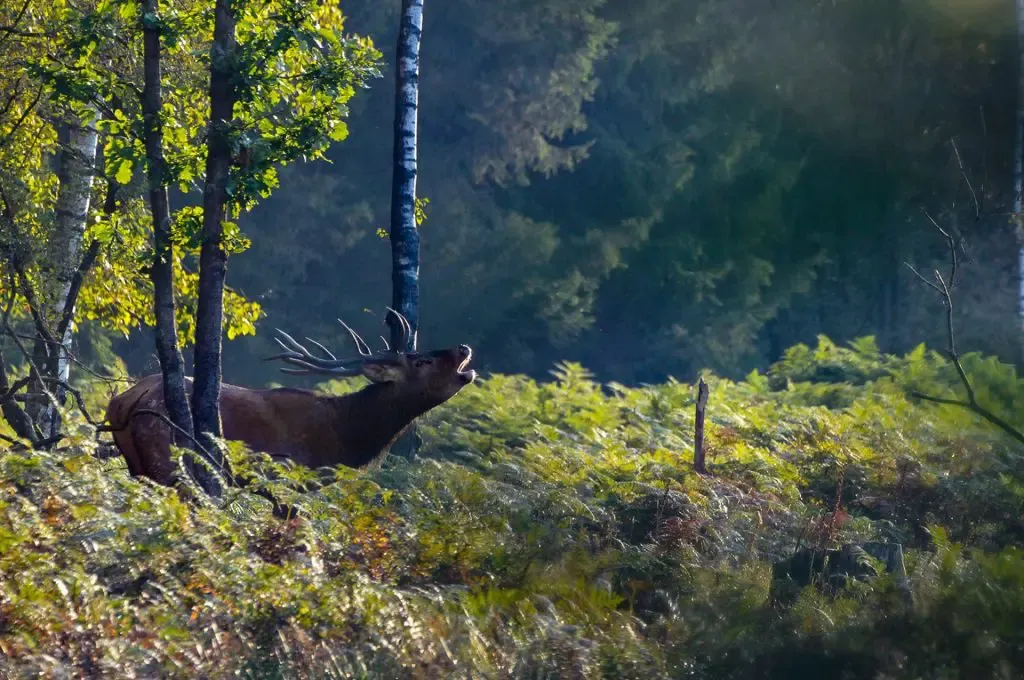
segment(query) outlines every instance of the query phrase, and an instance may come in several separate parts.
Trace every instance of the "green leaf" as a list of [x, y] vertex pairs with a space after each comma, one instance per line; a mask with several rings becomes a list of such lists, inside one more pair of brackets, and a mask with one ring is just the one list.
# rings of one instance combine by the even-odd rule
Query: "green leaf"
[[129, 184], [132, 178], [134, 165], [132, 161], [125, 159], [127, 160], [122, 160], [118, 167], [115, 177], [116, 181], [122, 184]]

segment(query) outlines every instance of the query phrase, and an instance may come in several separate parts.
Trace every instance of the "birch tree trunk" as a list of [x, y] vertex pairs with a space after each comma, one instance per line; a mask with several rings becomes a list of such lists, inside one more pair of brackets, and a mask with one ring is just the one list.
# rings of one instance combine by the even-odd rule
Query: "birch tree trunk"
[[[417, 177], [417, 121], [420, 48], [423, 18], [423, 0], [402, 0], [401, 22], [396, 57], [397, 62], [390, 237], [392, 252], [392, 307], [406, 317], [412, 329], [407, 346], [401, 350], [413, 351], [417, 346], [419, 289], [419, 260], [420, 240], [415, 218], [416, 181]], [[401, 335], [401, 325], [393, 315], [389, 315], [392, 343], [397, 350]]]
[[[400, 347], [403, 334], [400, 322], [391, 314], [387, 316], [391, 331], [391, 347], [401, 351], [415, 351], [418, 343], [420, 241], [415, 217], [417, 166], [417, 133], [419, 58], [423, 16], [423, 0], [402, 0], [396, 59], [397, 65], [393, 152], [393, 169], [390, 232], [392, 255], [392, 308], [400, 312], [408, 321], [412, 330], [404, 347]], [[418, 435], [414, 424], [392, 445], [391, 452], [395, 455], [411, 460], [415, 455], [418, 445]]]
[[[67, 135], [66, 147], [61, 154], [58, 174], [59, 186], [55, 209], [55, 224], [48, 255], [53, 271], [55, 295], [53, 299], [52, 319], [60, 320], [73, 310], [75, 300], [70, 297], [73, 282], [83, 257], [84, 234], [87, 226], [95, 171], [98, 137], [95, 120], [71, 119], [66, 123]], [[60, 347], [48, 348], [45, 354], [51, 357], [45, 372], [62, 383], [67, 383], [70, 376], [70, 364], [69, 353], [72, 340], [71, 325], [62, 324], [61, 334], [57, 337]], [[60, 415], [53, 403], [45, 403], [38, 421], [44, 438], [54, 437], [60, 428]], [[65, 391], [58, 382], [52, 389], [59, 402], [63, 402]]]
[[1018, 312], [1021, 333], [1024, 334], [1024, 216], [1021, 211], [1024, 206], [1024, 0], [1016, 0], [1016, 19], [1018, 38], [1018, 93], [1015, 128], [1014, 163], [1014, 197], [1013, 212], [1018, 243]]
[[[155, 343], [162, 376], [164, 400], [168, 416], [176, 428], [171, 434], [176, 445], [192, 448], [193, 422], [187, 396], [184, 371], [184, 362], [177, 338], [176, 307], [173, 282], [173, 253], [170, 211], [165, 177], [166, 165], [163, 148], [162, 124], [159, 115], [162, 105], [159, 0], [142, 0], [144, 49], [144, 84], [142, 101], [149, 198], [153, 227], [153, 258], [151, 273], [154, 289]], [[203, 489], [212, 495], [220, 494], [220, 483], [202, 467], [187, 459], [186, 464]]]
[[221, 436], [219, 401], [222, 371], [221, 359], [223, 320], [223, 301], [227, 262], [223, 241], [223, 227], [227, 199], [226, 186], [232, 158], [229, 137], [236, 95], [231, 79], [233, 58], [236, 46], [235, 19], [230, 0], [216, 0], [214, 35], [211, 51], [210, 84], [210, 117], [208, 131], [208, 146], [203, 205], [203, 228], [200, 261], [193, 392], [191, 405], [195, 431], [198, 439], [215, 458], [214, 464], [222, 470], [227, 463], [209, 436]]

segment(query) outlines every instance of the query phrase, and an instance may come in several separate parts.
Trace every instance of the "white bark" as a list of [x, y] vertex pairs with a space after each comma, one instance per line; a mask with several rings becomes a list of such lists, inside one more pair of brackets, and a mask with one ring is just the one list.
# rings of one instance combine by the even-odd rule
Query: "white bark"
[[1014, 199], [1013, 210], [1014, 218], [1017, 222], [1016, 227], [1019, 248], [1018, 257], [1018, 312], [1022, 333], [1024, 333], [1024, 228], [1020, 222], [1024, 205], [1024, 0], [1016, 0], [1016, 18], [1018, 37], [1018, 55], [1020, 60], [1018, 75], [1018, 95], [1016, 115], [1014, 155]]
[[[392, 247], [392, 307], [406, 318], [412, 329], [403, 351], [415, 351], [418, 336], [420, 239], [415, 219], [415, 209], [417, 174], [417, 128], [420, 54], [424, 0], [403, 0], [397, 54], [396, 93], [394, 131], [392, 195], [390, 240]], [[403, 334], [398, 320], [389, 315], [392, 331], [392, 345], [396, 346]]]
[[[56, 204], [55, 225], [49, 248], [50, 261], [53, 267], [55, 295], [53, 299], [52, 321], [54, 329], [65, 314], [73, 280], [82, 259], [84, 235], [87, 226], [95, 171], [98, 137], [94, 121], [90, 120], [68, 121], [68, 134], [67, 145], [61, 156], [59, 175], [60, 184]], [[55, 378], [66, 383], [70, 375], [70, 361], [69, 354], [72, 338], [70, 323], [62, 336]], [[41, 423], [44, 437], [54, 436], [59, 426], [59, 415], [53, 405], [48, 404]], [[58, 387], [53, 390], [60, 401], [63, 397], [64, 391]]]

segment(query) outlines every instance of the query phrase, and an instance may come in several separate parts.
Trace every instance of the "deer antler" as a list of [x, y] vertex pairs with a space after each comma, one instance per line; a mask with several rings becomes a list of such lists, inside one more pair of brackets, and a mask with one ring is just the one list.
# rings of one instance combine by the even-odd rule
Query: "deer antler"
[[[324, 345], [308, 337], [304, 338], [327, 356], [325, 358], [314, 354], [288, 334], [280, 329], [275, 329], [279, 336], [273, 339], [284, 351], [265, 360], [280, 360], [298, 368], [281, 368], [282, 372], [293, 374], [323, 373], [341, 377], [361, 375], [362, 365], [369, 363], [392, 363], [402, 353], [399, 347], [392, 348], [384, 341], [384, 350], [375, 353], [360, 335], [342, 320], [337, 320], [348, 333], [356, 347], [359, 357], [348, 359], [338, 359]], [[411, 326], [405, 317], [388, 306], [388, 311], [396, 315], [402, 329], [402, 347], [406, 346], [411, 332]]]
[[339, 317], [338, 321], [350, 335], [356, 345], [357, 350], [361, 356], [368, 356], [373, 354], [366, 342], [349, 326], [341, 319]]
[[403, 351], [408, 345], [412, 332], [411, 324], [409, 322], [400, 312], [390, 307], [385, 307], [385, 309], [396, 317], [400, 325], [402, 332], [399, 345], [394, 348], [394, 351]]
[[326, 354], [330, 358], [324, 358], [314, 355], [305, 347], [288, 334], [280, 329], [275, 329], [279, 336], [273, 339], [284, 350], [282, 353], [269, 357], [265, 360], [281, 360], [297, 368], [282, 368], [280, 371], [293, 374], [326, 373], [338, 376], [354, 376], [359, 374], [362, 359], [339, 360], [319, 343], [308, 338], [314, 345]]

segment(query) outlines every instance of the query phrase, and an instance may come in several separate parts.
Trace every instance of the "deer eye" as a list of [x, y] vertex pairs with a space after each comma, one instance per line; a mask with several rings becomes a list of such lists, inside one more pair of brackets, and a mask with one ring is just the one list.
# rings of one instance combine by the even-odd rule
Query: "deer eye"
[[432, 359], [426, 358], [419, 358], [414, 361], [414, 367], [421, 367], [432, 363]]

